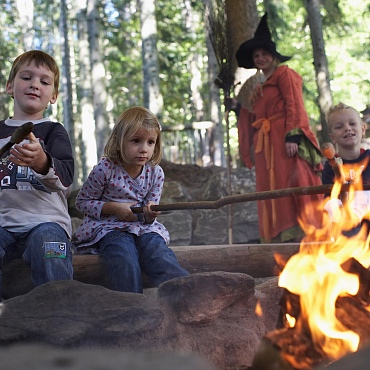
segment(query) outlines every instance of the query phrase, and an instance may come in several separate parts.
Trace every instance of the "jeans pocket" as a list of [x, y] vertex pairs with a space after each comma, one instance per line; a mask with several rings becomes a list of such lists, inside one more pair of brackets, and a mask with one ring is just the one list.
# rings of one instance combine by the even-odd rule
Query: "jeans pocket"
[[61, 258], [65, 259], [67, 256], [67, 244], [62, 242], [44, 242], [43, 246], [44, 250], [44, 257], [45, 259], [52, 258]]

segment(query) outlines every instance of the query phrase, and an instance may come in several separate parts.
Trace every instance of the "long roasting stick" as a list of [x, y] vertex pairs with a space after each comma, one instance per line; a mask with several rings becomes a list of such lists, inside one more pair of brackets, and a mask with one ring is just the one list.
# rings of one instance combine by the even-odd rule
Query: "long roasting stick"
[[[197, 209], [218, 209], [226, 205], [254, 201], [281, 198], [295, 196], [319, 194], [330, 194], [333, 186], [331, 183], [326, 185], [322, 185], [302, 187], [297, 187], [273, 190], [269, 191], [257, 192], [234, 195], [224, 197], [214, 201], [205, 201], [181, 202], [172, 204], [152, 205], [151, 208], [154, 211], [192, 210]], [[143, 207], [132, 207], [133, 213], [143, 213]], [[348, 191], [350, 184], [343, 184], [342, 187], [343, 191]], [[364, 185], [362, 190], [370, 190], [370, 185]]]

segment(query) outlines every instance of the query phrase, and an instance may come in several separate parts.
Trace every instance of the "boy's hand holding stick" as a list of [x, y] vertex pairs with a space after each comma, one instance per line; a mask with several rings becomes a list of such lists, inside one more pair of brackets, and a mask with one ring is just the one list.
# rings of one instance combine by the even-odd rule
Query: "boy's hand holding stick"
[[31, 122], [27, 122], [17, 128], [12, 135], [9, 141], [1, 148], [0, 149], [0, 158], [2, 158], [5, 153], [15, 144], [18, 144], [22, 142], [32, 131], [33, 127], [33, 123]]

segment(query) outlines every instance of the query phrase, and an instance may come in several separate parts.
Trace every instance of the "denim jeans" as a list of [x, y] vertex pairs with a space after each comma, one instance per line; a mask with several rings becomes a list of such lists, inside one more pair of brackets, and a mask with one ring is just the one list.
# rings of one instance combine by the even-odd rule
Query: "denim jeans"
[[189, 275], [189, 273], [180, 266], [178, 262], [175, 254], [166, 244], [164, 239], [158, 233], [147, 233], [139, 236], [117, 230], [110, 232], [101, 239], [97, 244], [98, 251], [103, 257], [107, 265], [111, 280], [111, 288], [118, 291], [139, 293], [143, 293], [143, 287], [141, 273], [141, 269], [146, 273], [150, 280], [155, 286], [159, 286], [163, 282], [177, 277]]
[[22, 258], [30, 265], [31, 269], [32, 280], [35, 286], [54, 280], [70, 280], [73, 278], [72, 251], [71, 241], [65, 231], [59, 224], [49, 222], [38, 225], [29, 231], [22, 233], [12, 233], [1, 227], [0, 228], [0, 298], [1, 296], [1, 285], [2, 281], [1, 274], [1, 270], [3, 265], [12, 260]]

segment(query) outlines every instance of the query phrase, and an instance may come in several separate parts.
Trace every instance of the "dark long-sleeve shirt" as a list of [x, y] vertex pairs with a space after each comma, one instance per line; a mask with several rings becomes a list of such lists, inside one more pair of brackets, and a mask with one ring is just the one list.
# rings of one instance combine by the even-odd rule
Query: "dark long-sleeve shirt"
[[[57, 122], [52, 122], [49, 118], [33, 121], [34, 126], [32, 132], [41, 143], [49, 159], [50, 166], [47, 174], [43, 175], [37, 173], [28, 167], [19, 167], [8, 160], [6, 153], [0, 163], [0, 225], [12, 232], [26, 232], [41, 223], [54, 222], [60, 224], [71, 236], [71, 223], [68, 211], [67, 198], [70, 192], [74, 174], [74, 162], [71, 144], [68, 134], [63, 125]], [[0, 121], [0, 147], [7, 143], [15, 130], [27, 121], [9, 119]]]

